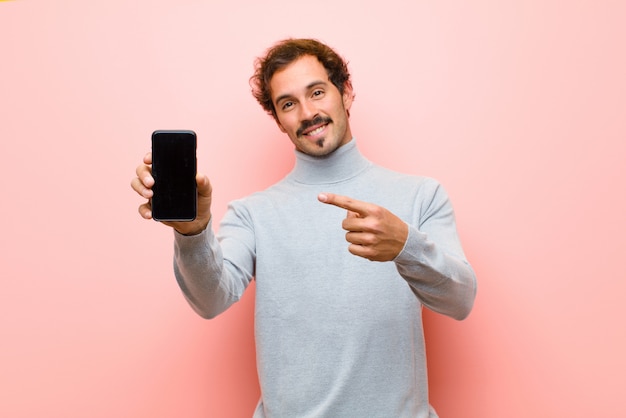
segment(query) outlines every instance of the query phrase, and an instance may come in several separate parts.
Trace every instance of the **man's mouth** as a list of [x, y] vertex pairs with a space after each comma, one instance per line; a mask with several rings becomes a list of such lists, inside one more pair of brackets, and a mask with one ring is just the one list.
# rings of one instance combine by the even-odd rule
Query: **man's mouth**
[[328, 124], [332, 122], [331, 118], [325, 117], [317, 117], [312, 120], [302, 122], [301, 127], [296, 131], [297, 136], [303, 136], [312, 137], [320, 133], [325, 129]]
[[326, 126], [327, 125], [323, 125], [311, 131], [303, 133], [305, 134], [303, 135], [310, 136], [314, 136], [322, 131], [323, 131]]

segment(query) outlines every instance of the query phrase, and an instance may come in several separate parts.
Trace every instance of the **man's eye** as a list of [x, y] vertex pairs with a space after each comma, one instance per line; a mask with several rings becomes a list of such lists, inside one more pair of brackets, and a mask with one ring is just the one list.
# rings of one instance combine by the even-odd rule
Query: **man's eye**
[[286, 110], [292, 107], [294, 103], [290, 101], [287, 101], [289, 102], [285, 102], [282, 106], [282, 109], [285, 110]]
[[322, 96], [324, 94], [323, 90], [316, 90], [313, 92], [313, 96], [316, 97]]

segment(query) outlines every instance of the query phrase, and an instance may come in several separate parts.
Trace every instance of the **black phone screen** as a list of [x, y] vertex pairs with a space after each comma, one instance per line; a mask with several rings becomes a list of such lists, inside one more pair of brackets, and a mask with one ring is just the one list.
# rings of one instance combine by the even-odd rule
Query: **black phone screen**
[[197, 139], [194, 131], [171, 131], [159, 130], [152, 133], [152, 175], [155, 181], [153, 186], [152, 209], [153, 220], [162, 221], [190, 221], [195, 219], [197, 210], [197, 187], [195, 178], [197, 169], [196, 156]]

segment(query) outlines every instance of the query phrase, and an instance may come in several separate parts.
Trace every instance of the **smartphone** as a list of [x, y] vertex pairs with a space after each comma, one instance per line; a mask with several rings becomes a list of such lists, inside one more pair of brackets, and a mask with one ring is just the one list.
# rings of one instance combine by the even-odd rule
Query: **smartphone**
[[196, 156], [197, 140], [195, 132], [188, 130], [157, 130], [152, 133], [152, 175], [155, 182], [153, 186], [153, 196], [151, 200], [153, 219], [157, 221], [193, 221], [197, 215], [197, 186], [196, 182], [197, 160]]

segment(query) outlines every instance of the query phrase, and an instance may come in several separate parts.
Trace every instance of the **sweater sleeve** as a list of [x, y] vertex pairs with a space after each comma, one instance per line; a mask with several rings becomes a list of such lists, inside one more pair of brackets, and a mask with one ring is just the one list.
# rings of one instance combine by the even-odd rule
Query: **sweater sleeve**
[[466, 318], [472, 309], [476, 292], [476, 277], [463, 252], [457, 232], [454, 213], [446, 192], [437, 182], [429, 181], [424, 189], [426, 197], [420, 200], [419, 215], [415, 222], [409, 224], [409, 234], [404, 248], [394, 261], [400, 274], [408, 283], [412, 290], [424, 305], [434, 311], [459, 320]]
[[192, 236], [185, 236], [175, 232], [174, 247], [174, 271], [177, 282], [189, 304], [201, 317], [211, 319], [223, 312], [240, 299], [243, 293], [254, 277], [254, 234], [230, 207], [220, 226], [220, 236], [213, 234], [212, 221], [202, 233]]

